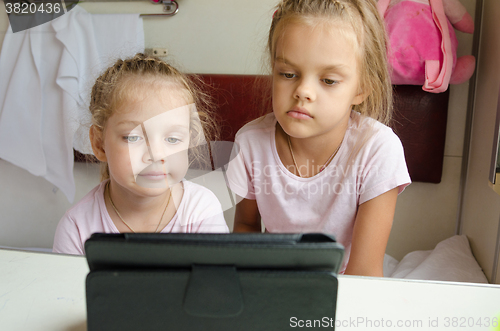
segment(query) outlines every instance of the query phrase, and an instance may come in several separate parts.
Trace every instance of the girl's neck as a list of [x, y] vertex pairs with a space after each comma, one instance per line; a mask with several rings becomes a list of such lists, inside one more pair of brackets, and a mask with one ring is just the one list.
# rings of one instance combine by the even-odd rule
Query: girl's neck
[[284, 166], [291, 172], [300, 177], [308, 178], [316, 175], [334, 159], [343, 141], [347, 127], [332, 131], [326, 134], [305, 138], [296, 138], [290, 137], [277, 122], [275, 137], [278, 154]]
[[153, 197], [134, 195], [124, 190], [111, 180], [104, 191], [104, 197], [108, 213], [116, 227], [121, 232], [159, 232], [168, 224], [175, 214], [183, 196], [183, 187], [182, 183], [178, 183], [161, 195]]

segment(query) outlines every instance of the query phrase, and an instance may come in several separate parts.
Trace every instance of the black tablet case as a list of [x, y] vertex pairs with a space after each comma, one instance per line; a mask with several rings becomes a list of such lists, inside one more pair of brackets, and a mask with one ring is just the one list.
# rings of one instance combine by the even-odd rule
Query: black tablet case
[[289, 330], [301, 323], [315, 323], [319, 330], [334, 330], [338, 282], [336, 277], [343, 260], [343, 247], [331, 236], [320, 234], [177, 234], [94, 234], [85, 244], [86, 255], [90, 270], [86, 282], [88, 330], [213, 330], [250, 331], [263, 330]]

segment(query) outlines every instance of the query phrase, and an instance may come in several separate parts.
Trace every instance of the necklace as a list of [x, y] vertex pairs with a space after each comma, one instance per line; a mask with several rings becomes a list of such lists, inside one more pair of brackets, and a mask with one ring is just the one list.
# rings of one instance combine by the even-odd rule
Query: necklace
[[[106, 188], [108, 197], [114, 210], [122, 222], [134, 233], [136, 233], [136, 232], [122, 217], [118, 211], [111, 198], [109, 190], [109, 181]], [[169, 197], [167, 203], [159, 221], [159, 222], [154, 233], [157, 233], [161, 224], [162, 221], [165, 213], [170, 201], [172, 193], [170, 188]]]
[[[300, 172], [299, 167], [298, 167], [295, 159], [293, 150], [291, 144], [290, 137], [291, 136], [287, 135], [288, 144], [295, 167], [299, 176], [299, 177], [303, 178], [303, 177]], [[319, 172], [322, 172], [335, 156], [337, 153], [343, 141], [343, 138], [341, 142], [339, 145], [333, 153], [323, 165], [320, 169]]]

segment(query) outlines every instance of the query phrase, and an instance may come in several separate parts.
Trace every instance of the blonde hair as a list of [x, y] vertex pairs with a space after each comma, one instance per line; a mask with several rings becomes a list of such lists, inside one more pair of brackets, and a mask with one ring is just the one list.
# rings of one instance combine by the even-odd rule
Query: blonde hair
[[[203, 167], [211, 165], [206, 142], [218, 139], [218, 132], [212, 109], [212, 104], [209, 96], [202, 91], [202, 81], [195, 76], [188, 77], [164, 61], [156, 57], [138, 53], [134, 57], [117, 61], [110, 67], [96, 80], [91, 93], [90, 109], [92, 120], [92, 124], [102, 140], [107, 121], [121, 105], [139, 92], [143, 91], [144, 83], [160, 86], [160, 82], [167, 82], [176, 84], [186, 91], [186, 102], [195, 104], [196, 110], [190, 114], [190, 128], [191, 134], [189, 148], [190, 163], [196, 163]], [[109, 168], [106, 162], [101, 162], [101, 181], [109, 178]], [[140, 83], [136, 82], [138, 78], [142, 80]]]
[[268, 52], [271, 68], [274, 66], [274, 60], [276, 56], [276, 45], [285, 30], [287, 25], [291, 23], [299, 23], [310, 25], [331, 22], [342, 22], [351, 26], [356, 36], [359, 47], [358, 55], [360, 64], [360, 90], [369, 92], [369, 94], [361, 104], [352, 106], [354, 110], [362, 114], [373, 118], [387, 125], [391, 118], [393, 106], [392, 86], [388, 69], [387, 52], [388, 44], [384, 24], [378, 13], [375, 0], [282, 0], [277, 6], [272, 20], [268, 40]]

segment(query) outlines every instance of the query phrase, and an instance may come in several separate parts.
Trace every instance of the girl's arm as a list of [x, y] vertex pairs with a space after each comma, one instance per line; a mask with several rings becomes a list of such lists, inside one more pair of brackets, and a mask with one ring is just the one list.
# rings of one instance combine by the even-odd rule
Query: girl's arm
[[261, 232], [261, 218], [258, 209], [256, 200], [240, 198], [241, 200], [236, 206], [234, 225], [233, 232]]
[[344, 274], [383, 277], [383, 263], [385, 251], [392, 225], [398, 192], [398, 188], [395, 188], [360, 205], [357, 214], [354, 226], [351, 248], [350, 258], [346, 270]]

